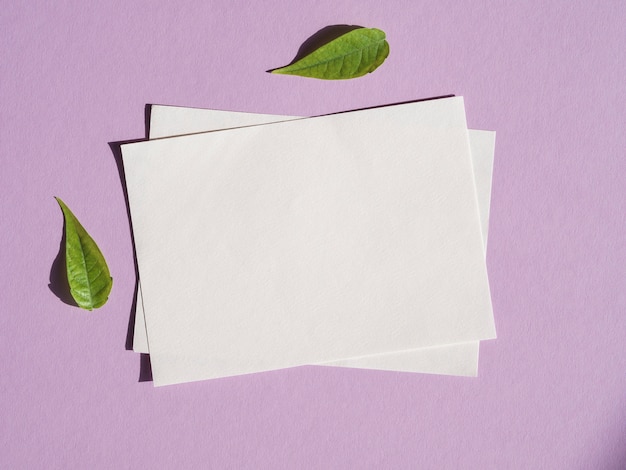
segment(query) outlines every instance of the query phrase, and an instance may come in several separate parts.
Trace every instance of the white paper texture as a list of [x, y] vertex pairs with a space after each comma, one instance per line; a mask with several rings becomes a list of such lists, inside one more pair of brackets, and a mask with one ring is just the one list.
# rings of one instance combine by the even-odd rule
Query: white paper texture
[[486, 339], [495, 337], [462, 98], [452, 98], [261, 126], [127, 145], [123, 149], [155, 385], [231, 375], [437, 345]]
[[[444, 346], [418, 349], [400, 353], [392, 353], [348, 359], [331, 363], [338, 366], [466, 376], [477, 376], [479, 342], [470, 342]], [[297, 119], [297, 117], [235, 112], [168, 106], [152, 105], [150, 122], [150, 139], [238, 127]], [[488, 225], [495, 132], [485, 131], [469, 130], [470, 143], [485, 249]], [[136, 352], [149, 353], [145, 326], [141, 290], [139, 286], [133, 347]]]

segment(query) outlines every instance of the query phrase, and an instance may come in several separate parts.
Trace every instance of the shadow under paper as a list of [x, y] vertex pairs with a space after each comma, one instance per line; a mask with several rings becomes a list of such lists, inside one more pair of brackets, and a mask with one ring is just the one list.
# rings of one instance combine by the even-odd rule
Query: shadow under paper
[[[111, 142], [108, 143], [115, 160], [125, 201], [133, 254], [133, 259], [135, 274], [135, 282], [133, 296], [130, 308], [125, 345], [125, 349], [132, 351], [138, 298], [138, 281], [139, 277], [138, 266], [135, 251], [135, 244], [132, 226], [132, 222], [125, 175], [122, 157], [121, 146], [125, 144], [147, 141], [149, 136], [149, 127], [151, 112], [151, 105], [147, 104], [144, 111], [145, 127], [145, 138]], [[139, 382], [152, 381], [152, 375], [150, 363], [150, 359], [148, 354], [140, 354], [140, 363]]]

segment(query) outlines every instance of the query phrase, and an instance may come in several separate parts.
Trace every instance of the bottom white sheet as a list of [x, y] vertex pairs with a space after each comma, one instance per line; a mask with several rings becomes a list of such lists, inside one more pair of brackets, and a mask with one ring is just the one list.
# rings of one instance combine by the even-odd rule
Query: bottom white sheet
[[[478, 369], [479, 341], [448, 345], [354, 358], [349, 358], [324, 364], [332, 366], [463, 376], [476, 376]], [[268, 115], [155, 105], [152, 109], [150, 124], [150, 139], [256, 125], [300, 118], [285, 116]], [[484, 244], [486, 248], [489, 219], [490, 193], [495, 141], [495, 132], [490, 131], [470, 130], [469, 134], [476, 189]], [[146, 333], [144, 312], [140, 284], [139, 286], [133, 348], [135, 352], [149, 353], [149, 341]]]

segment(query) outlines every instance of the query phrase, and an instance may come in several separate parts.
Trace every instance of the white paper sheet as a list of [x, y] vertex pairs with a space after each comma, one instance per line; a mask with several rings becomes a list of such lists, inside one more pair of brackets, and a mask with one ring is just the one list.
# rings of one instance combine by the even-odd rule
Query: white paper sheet
[[349, 357], [495, 337], [493, 326], [462, 100], [455, 98], [276, 124], [124, 146], [124, 159], [142, 283], [155, 385], [244, 373]]
[[[477, 376], [479, 342], [471, 342], [438, 347], [425, 348], [399, 353], [392, 353], [375, 356], [347, 359], [330, 364], [339, 366], [451, 375]], [[297, 117], [245, 113], [181, 107], [153, 105], [150, 120], [150, 139], [238, 127], [297, 119]], [[470, 144], [485, 248], [487, 235], [495, 136], [495, 132], [485, 131], [469, 130]], [[140, 288], [139, 292], [133, 348], [136, 352], [149, 353]]]

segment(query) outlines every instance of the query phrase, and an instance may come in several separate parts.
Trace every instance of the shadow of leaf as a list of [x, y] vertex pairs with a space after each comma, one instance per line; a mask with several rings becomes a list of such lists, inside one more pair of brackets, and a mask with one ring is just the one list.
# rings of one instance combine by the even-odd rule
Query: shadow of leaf
[[303, 42], [293, 60], [287, 65], [267, 70], [269, 72], [292, 64], [307, 56], [324, 45], [345, 34], [353, 30], [363, 28], [362, 26], [354, 25], [331, 25], [323, 28], [315, 33]]
[[70, 290], [69, 282], [67, 277], [65, 247], [66, 242], [65, 229], [65, 221], [63, 227], [63, 231], [61, 240], [59, 250], [51, 266], [49, 277], [49, 282], [48, 286], [51, 292], [65, 304], [78, 307], [78, 305], [72, 296]]

